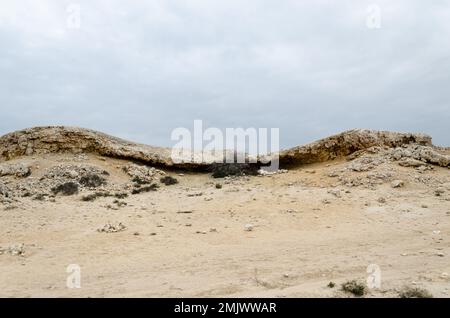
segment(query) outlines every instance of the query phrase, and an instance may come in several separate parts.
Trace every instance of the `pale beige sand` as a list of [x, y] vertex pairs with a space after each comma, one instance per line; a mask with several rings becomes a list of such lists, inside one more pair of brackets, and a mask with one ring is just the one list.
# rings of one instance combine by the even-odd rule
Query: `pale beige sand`
[[[92, 203], [79, 200], [84, 193], [68, 197], [57, 196], [55, 202], [21, 198], [15, 209], [0, 209], [0, 248], [23, 243], [25, 252], [23, 256], [0, 254], [0, 297], [88, 297], [160, 297], [207, 297], [211, 296], [244, 297], [290, 297], [305, 296], [348, 297], [338, 289], [341, 283], [353, 279], [366, 280], [368, 264], [377, 264], [381, 270], [381, 289], [370, 290], [367, 297], [397, 296], [396, 290], [406, 286], [424, 287], [436, 297], [449, 297], [450, 291], [450, 240], [450, 185], [449, 168], [436, 167], [419, 175], [415, 169], [391, 164], [384, 168], [394, 172], [395, 178], [405, 181], [405, 187], [393, 189], [388, 181], [370, 188], [364, 186], [350, 187], [343, 185], [328, 173], [349, 164], [343, 160], [300, 167], [281, 174], [266, 176], [240, 177], [226, 181], [203, 174], [168, 172], [179, 180], [178, 185], [162, 186], [158, 191], [135, 195], [123, 199], [128, 205], [115, 210], [107, 208], [115, 198], [100, 198]], [[110, 172], [109, 182], [119, 184], [130, 182], [129, 178], [120, 168], [124, 161], [90, 155], [85, 162], [101, 167]], [[14, 162], [27, 162], [33, 165], [33, 177], [39, 177], [46, 168], [61, 162], [71, 162], [74, 156], [49, 154], [15, 159]], [[81, 265], [81, 289], [66, 288], [66, 267], [73, 263]], [[96, 230], [108, 223], [122, 222], [128, 229], [117, 233], [100, 233]], [[346, 172], [345, 177], [364, 180], [369, 172]], [[327, 288], [329, 281], [337, 282], [336, 288]], [[439, 196], [434, 195], [437, 187], [445, 191]], [[253, 231], [245, 231], [246, 224], [253, 224]], [[339, 189], [339, 197], [327, 191]], [[215, 189], [216, 182], [223, 183], [222, 189]]]

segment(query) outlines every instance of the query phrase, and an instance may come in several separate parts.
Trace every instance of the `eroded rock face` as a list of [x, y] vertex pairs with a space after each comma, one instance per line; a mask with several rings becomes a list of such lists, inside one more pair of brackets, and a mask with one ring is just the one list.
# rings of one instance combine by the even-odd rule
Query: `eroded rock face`
[[432, 147], [431, 137], [423, 134], [400, 133], [392, 132], [366, 130], [358, 129], [344, 132], [312, 143], [304, 146], [295, 147], [291, 149], [280, 152], [280, 163], [289, 165], [306, 164], [329, 161], [340, 157], [344, 157], [361, 150], [376, 147], [385, 147], [392, 148], [399, 147], [403, 145], [414, 144], [428, 146]]
[[369, 188], [373, 188], [381, 184], [395, 181], [396, 174], [400, 171], [396, 165], [406, 168], [411, 168], [410, 172], [414, 177], [415, 181], [428, 185], [439, 184], [440, 181], [435, 179], [428, 175], [422, 175], [427, 171], [434, 170], [436, 166], [448, 167], [450, 156], [446, 154], [444, 150], [431, 146], [427, 146], [415, 144], [406, 144], [399, 147], [392, 148], [384, 147], [372, 147], [354, 153], [346, 158], [348, 160], [343, 166], [328, 173], [329, 177], [337, 178], [340, 184], [351, 187], [356, 186], [363, 186]]
[[[0, 161], [5, 161], [21, 156], [37, 154], [58, 153], [64, 152], [69, 153], [94, 153], [104, 156], [134, 160], [155, 166], [166, 167], [174, 167], [186, 169], [197, 169], [210, 170], [214, 163], [210, 162], [194, 163], [187, 162], [181, 163], [174, 163], [171, 157], [171, 149], [167, 148], [153, 147], [130, 142], [91, 130], [71, 127], [37, 127], [14, 132], [0, 137]], [[327, 161], [346, 156], [359, 151], [373, 147], [395, 148], [411, 144], [427, 147], [417, 148], [411, 155], [412, 159], [425, 158], [427, 162], [444, 166], [448, 166], [449, 156], [441, 155], [432, 147], [431, 137], [422, 134], [400, 133], [380, 131], [364, 130], [359, 129], [344, 132], [312, 143], [304, 146], [300, 146], [279, 152], [279, 161], [281, 166], [308, 164]], [[409, 153], [401, 153], [400, 158], [409, 157]], [[266, 162], [268, 157], [261, 157], [259, 161]], [[250, 164], [259, 167], [260, 163]]]
[[6, 161], [21, 156], [37, 154], [60, 153], [94, 153], [105, 156], [139, 160], [150, 163], [170, 166], [173, 164], [170, 158], [170, 149], [165, 148], [153, 147], [130, 142], [92, 130], [73, 127], [37, 127], [14, 132], [0, 137], [0, 161]]
[[405, 146], [392, 149], [389, 153], [392, 159], [398, 160], [400, 165], [407, 166], [417, 166], [424, 165], [420, 163], [428, 163], [439, 166], [444, 167], [450, 167], [450, 155], [446, 155], [441, 153], [434, 149], [430, 146], [416, 145], [411, 145], [407, 147]]

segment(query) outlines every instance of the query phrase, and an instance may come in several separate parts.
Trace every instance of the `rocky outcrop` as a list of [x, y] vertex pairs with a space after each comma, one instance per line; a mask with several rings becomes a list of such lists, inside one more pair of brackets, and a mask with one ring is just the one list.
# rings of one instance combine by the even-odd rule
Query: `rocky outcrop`
[[[209, 169], [214, 166], [212, 162], [193, 163], [189, 162], [175, 163], [171, 157], [171, 149], [144, 145], [130, 142], [92, 130], [72, 127], [37, 127], [14, 132], [0, 137], [0, 161], [5, 161], [21, 156], [52, 153], [93, 153], [103, 156], [127, 159], [142, 162], [150, 165], [164, 167], [173, 167], [187, 169]], [[307, 164], [327, 161], [347, 156], [353, 153], [373, 147], [381, 147], [394, 148], [410, 144], [433, 147], [429, 136], [421, 134], [401, 133], [357, 129], [348, 131], [302, 146], [292, 148], [279, 153], [280, 166], [285, 166]], [[440, 154], [441, 158], [435, 159], [431, 157], [427, 161], [431, 163], [438, 162], [448, 162], [448, 155]], [[433, 156], [433, 152], [427, 152], [426, 156]]]
[[150, 146], [129, 142], [103, 133], [87, 129], [72, 127], [37, 127], [14, 132], [0, 137], [0, 161], [6, 161], [21, 156], [38, 154], [57, 153], [94, 153], [104, 156], [139, 160], [151, 164], [167, 166], [171, 166], [173, 163], [170, 157], [170, 149]]
[[379, 131], [357, 129], [348, 131], [329, 137], [317, 141], [307, 145], [296, 147], [280, 152], [280, 163], [283, 165], [290, 165], [307, 164], [327, 161], [347, 156], [359, 151], [373, 147], [383, 147], [394, 148], [409, 144], [414, 144], [432, 146], [431, 137], [423, 134], [402, 133]]
[[410, 167], [414, 167], [419, 166], [424, 164], [422, 163], [427, 163], [444, 167], [450, 167], [450, 156], [439, 152], [438, 150], [428, 146], [416, 145], [412, 145], [408, 147], [400, 147], [390, 150], [391, 159], [398, 160], [400, 165]]
[[2, 163], [4, 164], [0, 164], [0, 177], [5, 176], [28, 177], [31, 173], [31, 171], [30, 167], [22, 163], [16, 164]]

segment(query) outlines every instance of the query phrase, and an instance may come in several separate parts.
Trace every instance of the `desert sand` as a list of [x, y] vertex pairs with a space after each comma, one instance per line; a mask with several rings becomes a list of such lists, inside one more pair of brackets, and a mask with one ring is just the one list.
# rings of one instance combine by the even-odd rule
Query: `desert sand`
[[[354, 279], [366, 284], [368, 266], [374, 264], [380, 269], [381, 287], [368, 289], [364, 297], [397, 297], [405, 287], [422, 288], [436, 297], [450, 297], [450, 150], [431, 145], [431, 138], [390, 135], [387, 142], [367, 144], [358, 139], [354, 146], [336, 149], [336, 144], [351, 143], [355, 140], [339, 137], [281, 153], [281, 170], [271, 174], [259, 173], [250, 175], [244, 172], [222, 178], [213, 178], [210, 171], [186, 164], [177, 166], [169, 162], [166, 149], [123, 143], [107, 136], [95, 146], [95, 136], [82, 145], [65, 140], [63, 149], [49, 139], [25, 136], [20, 133], [0, 138], [0, 297], [354, 297], [340, 288], [341, 284]], [[81, 288], [67, 288], [67, 269], [71, 263], [81, 267]]]

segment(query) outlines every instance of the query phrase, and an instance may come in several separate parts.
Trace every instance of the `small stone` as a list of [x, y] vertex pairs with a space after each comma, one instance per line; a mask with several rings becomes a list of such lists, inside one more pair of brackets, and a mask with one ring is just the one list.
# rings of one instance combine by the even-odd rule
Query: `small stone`
[[333, 195], [338, 198], [341, 198], [341, 191], [337, 189], [331, 189], [326, 192], [329, 193]]
[[391, 182], [391, 187], [394, 188], [399, 188], [404, 186], [404, 181], [400, 180], [395, 180]]
[[67, 172], [67, 174], [69, 177], [69, 178], [73, 179], [78, 178], [79, 174], [75, 171], [73, 170], [71, 170]]
[[114, 224], [108, 223], [103, 226], [103, 227], [98, 229], [97, 231], [103, 233], [115, 233], [120, 232], [126, 230], [126, 226], [120, 222], [121, 223]]
[[199, 192], [195, 193], [190, 193], [186, 195], [189, 197], [193, 197], [202, 196], [203, 194], [203, 192]]
[[22, 244], [15, 244], [6, 249], [0, 249], [1, 254], [8, 253], [11, 255], [16, 256], [24, 256], [25, 252], [25, 248], [24, 244], [20, 243]]
[[410, 158], [405, 158], [400, 161], [399, 160], [399, 165], [405, 167], [419, 167], [424, 166], [427, 164], [419, 160], [417, 160]]
[[253, 231], [253, 227], [254, 228], [252, 224], [246, 224], [244, 228], [245, 228], [245, 231]]
[[443, 188], [439, 188], [434, 191], [435, 196], [441, 196], [443, 193], [444, 195], [445, 189]]
[[446, 255], [444, 253], [440, 252], [439, 251], [436, 255], [440, 257], [444, 257]]

